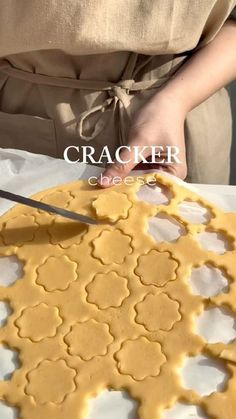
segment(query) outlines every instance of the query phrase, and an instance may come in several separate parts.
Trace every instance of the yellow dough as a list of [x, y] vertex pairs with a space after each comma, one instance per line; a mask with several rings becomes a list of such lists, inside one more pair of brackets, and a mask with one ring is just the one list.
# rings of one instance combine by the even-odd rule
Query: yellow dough
[[113, 341], [113, 338], [109, 331], [109, 327], [108, 324], [100, 323], [92, 319], [91, 319], [82, 323], [77, 323], [72, 326], [70, 332], [65, 337], [65, 341], [68, 346], [68, 350], [71, 355], [76, 355], [80, 356], [83, 360], [87, 361], [92, 359], [97, 356], [101, 355], [105, 355], [107, 353], [109, 344]]
[[34, 342], [38, 342], [46, 337], [52, 337], [56, 335], [57, 330], [58, 326], [63, 322], [59, 315], [58, 309], [55, 307], [49, 306], [43, 303], [32, 307], [28, 307], [23, 310], [21, 315], [16, 321], [16, 325], [19, 330], [18, 335], [23, 338], [28, 338]]
[[178, 265], [177, 261], [172, 258], [170, 253], [165, 252], [161, 253], [156, 250], [152, 250], [146, 254], [139, 257], [137, 267], [135, 271], [140, 277], [141, 282], [146, 285], [152, 285], [161, 286], [165, 285], [168, 281], [172, 281], [176, 279], [176, 272]]
[[131, 241], [131, 237], [125, 234], [120, 230], [116, 229], [112, 231], [104, 230], [93, 242], [93, 250], [92, 255], [96, 258], [100, 259], [102, 263], [108, 265], [112, 263], [120, 264], [124, 262], [126, 256], [132, 253]]
[[43, 263], [43, 264], [38, 267], [37, 272], [36, 284], [40, 285], [47, 291], [54, 291], [59, 290], [63, 291], [68, 288], [71, 282], [76, 280], [78, 275], [77, 272], [77, 263], [72, 261], [67, 256], [63, 255], [58, 257], [53, 256], [49, 256]]
[[[199, 405], [211, 419], [235, 419], [236, 405], [236, 342], [210, 344], [196, 334], [194, 321], [208, 307], [226, 307], [236, 313], [236, 213], [224, 213], [189, 190], [172, 182], [169, 178], [159, 174], [149, 174], [142, 177], [147, 181], [155, 176], [157, 182], [169, 191], [170, 202], [164, 205], [149, 204], [138, 199], [137, 193], [142, 185], [137, 177], [132, 184], [115, 186], [108, 190], [99, 189], [88, 185], [87, 181], [79, 181], [39, 193], [34, 198], [102, 220], [101, 224], [89, 226], [22, 206], [16, 206], [0, 218], [0, 257], [16, 255], [24, 266], [23, 276], [9, 287], [0, 286], [0, 301], [8, 301], [12, 311], [5, 325], [0, 328], [0, 344], [19, 351], [20, 367], [6, 380], [0, 382], [0, 399], [20, 409], [20, 419], [86, 419], [88, 412], [88, 401], [106, 389], [127, 390], [131, 396], [139, 402], [138, 415], [139, 419], [162, 419], [164, 410], [172, 407], [177, 402]], [[222, 361], [231, 378], [223, 389], [203, 398], [194, 391], [185, 389], [178, 373], [186, 356], [196, 356], [202, 353]], [[230, 284], [229, 292], [223, 292], [211, 298], [206, 298], [193, 294], [189, 280], [192, 270], [203, 265], [213, 266], [223, 271]], [[158, 214], [173, 217], [183, 226], [185, 233], [174, 242], [157, 242], [148, 232], [148, 220]], [[182, 201], [197, 202], [209, 211], [209, 221], [204, 224], [192, 224], [180, 216], [179, 206]], [[197, 239], [197, 234], [205, 231], [220, 233], [230, 244], [230, 249], [221, 254], [205, 250]]]
[[102, 218], [107, 219], [111, 221], [116, 221], [120, 218], [127, 218], [128, 214], [128, 211], [133, 204], [128, 200], [127, 195], [123, 193], [118, 193], [113, 191], [111, 192], [107, 192], [107, 194], [100, 195], [92, 204], [97, 216], [102, 219]]
[[175, 323], [181, 319], [181, 316], [179, 310], [179, 303], [171, 299], [166, 293], [162, 292], [156, 292], [152, 294], [147, 294], [142, 302], [138, 303], [135, 308], [137, 313], [136, 322], [143, 325], [148, 331], [152, 332], [160, 330], [170, 331], [173, 327]]
[[[142, 336], [134, 340], [128, 340], [123, 343], [120, 350], [116, 354], [115, 356], [118, 362], [117, 367], [121, 374], [127, 374], [131, 376], [135, 381], [141, 381], [149, 377], [154, 377], [159, 375], [162, 363], [163, 365], [166, 361], [166, 358], [162, 351], [161, 345], [157, 342], [151, 342], [145, 337]], [[137, 363], [139, 367], [137, 369]]]
[[89, 303], [93, 303], [97, 305], [97, 307], [101, 309], [105, 309], [111, 307], [119, 307], [122, 303], [125, 298], [130, 294], [128, 287], [128, 282], [126, 278], [118, 276], [116, 272], [111, 272], [108, 274], [96, 274], [92, 282], [88, 284], [86, 288], [88, 295], [87, 299]]
[[64, 360], [60, 360], [52, 361], [44, 360], [33, 370], [28, 373], [27, 380], [28, 382], [25, 389], [26, 393], [34, 399], [37, 404], [43, 404], [51, 402], [57, 404], [61, 404], [67, 395], [75, 390], [76, 386], [74, 380], [76, 375], [76, 371], [68, 367]]

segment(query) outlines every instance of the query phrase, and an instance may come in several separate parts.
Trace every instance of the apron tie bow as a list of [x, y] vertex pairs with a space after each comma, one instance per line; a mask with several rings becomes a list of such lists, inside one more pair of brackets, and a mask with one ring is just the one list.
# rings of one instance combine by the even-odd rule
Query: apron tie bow
[[[126, 119], [126, 122], [130, 121], [130, 117], [128, 109], [130, 102], [130, 95], [129, 88], [131, 85], [130, 81], [128, 80], [129, 83], [123, 83], [111, 86], [107, 91], [109, 96], [99, 105], [95, 106], [84, 112], [80, 116], [78, 122], [78, 129], [79, 135], [82, 139], [86, 141], [90, 141], [97, 137], [104, 129], [108, 121], [108, 115], [106, 112], [113, 104], [113, 112], [118, 107], [119, 112], [120, 116], [121, 132], [125, 133], [124, 132], [124, 125]], [[101, 112], [99, 118], [95, 124], [93, 131], [90, 135], [84, 133], [84, 124], [89, 121], [89, 118], [97, 112]], [[122, 135], [122, 144], [125, 140]]]

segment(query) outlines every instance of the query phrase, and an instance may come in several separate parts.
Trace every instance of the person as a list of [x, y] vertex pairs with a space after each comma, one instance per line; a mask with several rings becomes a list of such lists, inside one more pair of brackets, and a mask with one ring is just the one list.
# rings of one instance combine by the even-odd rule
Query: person
[[115, 0], [49, 0], [13, 0], [1, 3], [0, 33], [0, 146], [22, 149], [62, 158], [65, 148], [71, 145], [92, 145], [98, 155], [106, 144], [113, 156], [117, 147], [124, 146], [122, 157], [126, 163], [115, 162], [105, 168], [103, 187], [111, 186], [114, 176], [126, 176], [135, 166], [133, 155], [133, 146], [157, 145], [178, 147], [181, 164], [166, 164], [162, 168], [190, 182], [226, 184], [229, 180], [232, 121], [229, 97], [224, 87], [236, 78], [236, 45], [235, 0]]

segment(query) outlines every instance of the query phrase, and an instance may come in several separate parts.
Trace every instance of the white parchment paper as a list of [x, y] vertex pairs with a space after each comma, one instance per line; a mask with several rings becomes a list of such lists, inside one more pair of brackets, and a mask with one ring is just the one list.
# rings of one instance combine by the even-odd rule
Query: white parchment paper
[[[97, 176], [101, 173], [101, 169], [83, 164], [70, 165], [64, 161], [16, 150], [0, 150], [0, 188], [13, 192], [29, 196], [42, 190], [51, 187], [78, 179], [85, 179], [91, 176]], [[208, 394], [215, 390], [220, 391], [224, 386], [227, 376], [224, 369], [210, 360], [199, 357], [199, 359], [190, 359], [184, 366], [182, 377], [183, 381], [187, 387], [194, 388], [203, 394]], [[126, 392], [105, 391], [96, 399], [91, 401], [89, 419], [136, 419], [137, 403], [131, 400]], [[236, 337], [235, 320], [230, 314], [217, 310], [212, 312], [204, 314], [195, 324], [208, 341], [217, 341], [217, 338], [231, 341]], [[236, 211], [236, 186], [202, 185], [189, 185], [174, 177], [175, 181], [188, 187], [226, 211]], [[209, 295], [216, 290], [226, 292], [228, 283], [222, 273], [206, 269], [200, 272], [195, 272], [190, 281], [193, 286], [193, 292]], [[158, 240], [175, 240], [181, 232], [179, 226], [171, 223], [167, 219], [150, 221], [149, 232]], [[163, 419], [202, 419], [207, 418], [203, 411], [195, 406], [185, 406], [177, 404], [172, 408], [164, 413]], [[18, 269], [15, 260], [2, 261], [0, 257], [0, 279], [7, 276], [14, 279]], [[139, 194], [139, 198], [159, 203], [165, 197], [159, 188], [144, 188]], [[204, 220], [207, 215], [202, 208], [194, 208], [186, 202], [181, 208], [182, 215]], [[0, 351], [0, 377], [12, 369], [13, 358]], [[18, 417], [18, 412], [0, 402], [0, 419], [14, 419]], [[0, 326], [4, 324], [9, 313], [9, 308], [5, 304], [0, 302]], [[0, 199], [0, 216], [11, 207], [12, 203]]]

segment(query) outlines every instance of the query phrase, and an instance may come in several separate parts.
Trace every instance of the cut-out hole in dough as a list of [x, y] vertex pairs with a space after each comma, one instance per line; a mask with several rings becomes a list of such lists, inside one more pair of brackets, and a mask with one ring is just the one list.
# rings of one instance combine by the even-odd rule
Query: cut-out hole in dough
[[1, 401], [0, 402], [0, 418], [3, 419], [18, 419], [20, 418], [19, 414], [19, 410], [17, 408], [9, 406], [5, 402]]
[[200, 244], [205, 250], [215, 252], [219, 254], [223, 254], [227, 251], [232, 250], [232, 246], [229, 239], [221, 232], [207, 231], [203, 231], [205, 232], [198, 233], [196, 237]]
[[199, 203], [194, 201], [189, 201], [185, 200], [187, 201], [182, 201], [179, 205], [179, 211], [181, 216], [187, 221], [193, 224], [205, 224], [210, 221], [211, 216], [209, 210]]
[[0, 349], [0, 380], [10, 380], [12, 375], [14, 371], [20, 367], [19, 355], [17, 351], [9, 348], [1, 344]]
[[186, 234], [186, 230], [182, 224], [178, 222], [175, 218], [170, 216], [166, 214], [161, 213], [157, 215], [156, 216], [149, 219], [149, 224], [148, 233], [158, 242], [166, 241], [169, 242], [174, 242], [181, 236]]
[[212, 297], [217, 295], [222, 292], [226, 293], [229, 289], [229, 281], [226, 277], [223, 271], [210, 265], [207, 264], [197, 268], [193, 268], [191, 273], [190, 280], [190, 285], [192, 286], [192, 290], [193, 294], [200, 295], [207, 297]]
[[6, 287], [11, 285], [18, 279], [22, 278], [23, 274], [23, 262], [21, 261], [14, 255], [15, 256], [4, 257], [0, 257], [0, 286], [4, 286]]
[[224, 364], [220, 362], [213, 358], [203, 355], [198, 355], [198, 356], [186, 358], [181, 373], [182, 378], [184, 387], [188, 389], [194, 390], [202, 396], [210, 395], [212, 393], [216, 391], [223, 391], [225, 387], [226, 383], [229, 378], [229, 372], [224, 368]]
[[149, 203], [153, 205], [167, 205], [170, 201], [173, 195], [170, 190], [170, 189], [158, 182], [153, 186], [145, 184], [146, 185], [142, 185], [137, 193], [137, 197], [138, 199]]
[[136, 411], [137, 411], [138, 403], [129, 396], [127, 392], [123, 391], [111, 391], [105, 390], [99, 395], [95, 398], [91, 399], [89, 403], [89, 414], [87, 419], [111, 419], [111, 415], [113, 419], [137, 419], [138, 417]]
[[181, 403], [176, 403], [172, 408], [164, 411], [163, 414], [163, 419], [210, 419], [208, 415], [207, 417], [206, 415], [200, 407], [193, 405], [185, 405]]
[[215, 343], [219, 342], [228, 343], [232, 342], [236, 337], [236, 316], [226, 308], [213, 307], [206, 310], [201, 314], [197, 320], [197, 333], [202, 336], [210, 343]]
[[9, 304], [8, 303], [4, 301], [0, 301], [0, 327], [4, 326], [6, 323], [8, 317], [12, 312], [12, 311]]

